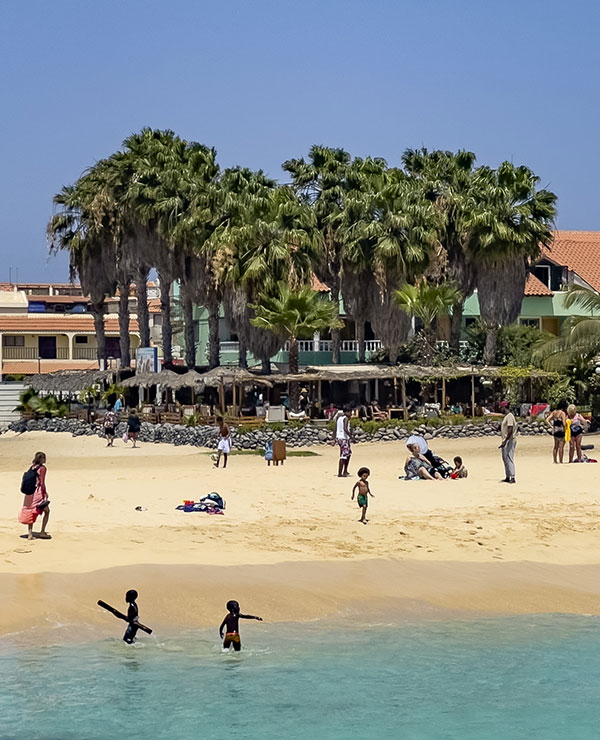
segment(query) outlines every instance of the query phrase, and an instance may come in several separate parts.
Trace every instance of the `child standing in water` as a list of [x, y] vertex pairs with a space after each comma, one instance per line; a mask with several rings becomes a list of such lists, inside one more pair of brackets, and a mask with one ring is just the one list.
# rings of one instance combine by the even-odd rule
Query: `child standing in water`
[[239, 619], [250, 619], [262, 621], [262, 617], [250, 615], [241, 614], [239, 604], [235, 599], [227, 602], [226, 607], [228, 612], [220, 626], [219, 630], [220, 638], [223, 639], [223, 631], [225, 628], [225, 635], [222, 648], [227, 649], [233, 646], [234, 651], [241, 651], [241, 642], [239, 632]]
[[138, 621], [139, 613], [138, 607], [136, 601], [138, 597], [138, 591], [131, 589], [133, 590], [128, 590], [125, 596], [125, 600], [128, 605], [127, 616], [128, 626], [122, 640], [131, 645], [135, 641], [136, 635], [139, 628], [137, 625]]
[[371, 471], [365, 467], [361, 467], [358, 471], [359, 480], [354, 485], [352, 492], [351, 500], [354, 500], [355, 493], [358, 489], [357, 500], [358, 505], [362, 512], [359, 522], [366, 524], [368, 520], [366, 516], [368, 505], [368, 496], [374, 497], [370, 490], [368, 480]]

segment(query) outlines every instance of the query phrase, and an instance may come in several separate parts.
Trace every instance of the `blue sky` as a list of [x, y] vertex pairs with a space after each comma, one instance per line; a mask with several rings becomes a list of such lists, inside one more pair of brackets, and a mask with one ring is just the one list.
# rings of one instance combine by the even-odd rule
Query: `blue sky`
[[0, 91], [2, 96], [0, 281], [8, 280], [9, 265], [19, 270], [19, 280], [62, 280], [67, 278], [66, 259], [48, 258], [44, 230], [52, 211], [52, 195], [98, 159], [113, 152], [127, 135], [145, 126], [171, 128], [184, 137], [216, 147], [222, 166], [247, 165], [281, 178], [280, 163], [288, 158], [305, 154], [312, 143], [344, 147], [353, 154], [382, 156], [395, 165], [406, 146], [474, 150], [480, 163], [495, 165], [505, 159], [530, 166], [559, 197], [559, 228], [600, 229], [597, 177], [600, 161], [598, 126], [600, 9], [594, 0], [527, 0], [490, 3], [479, 0], [230, 0], [203, 2], [199, 0], [53, 0], [3, 2], [0, 26]]

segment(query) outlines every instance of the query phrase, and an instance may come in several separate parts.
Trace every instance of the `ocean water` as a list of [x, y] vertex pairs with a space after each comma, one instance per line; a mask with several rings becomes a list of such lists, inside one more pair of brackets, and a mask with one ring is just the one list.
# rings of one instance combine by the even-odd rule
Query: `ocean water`
[[126, 646], [118, 638], [91, 643], [22, 649], [4, 639], [0, 644], [0, 739], [5, 740], [172, 740], [239, 738], [328, 740], [398, 738], [405, 740], [488, 740], [522, 738], [546, 740], [597, 740], [600, 736], [600, 618], [546, 615], [476, 620], [362, 625], [356, 623], [271, 625], [253, 622], [243, 623], [244, 650], [239, 654], [223, 654], [213, 632], [200, 632], [164, 637], [143, 637], [133, 646]]

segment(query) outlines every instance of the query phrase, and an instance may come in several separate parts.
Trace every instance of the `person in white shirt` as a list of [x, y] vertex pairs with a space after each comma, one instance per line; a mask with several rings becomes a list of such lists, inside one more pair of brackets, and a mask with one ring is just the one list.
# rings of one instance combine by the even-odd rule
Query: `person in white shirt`
[[349, 421], [351, 414], [350, 408], [346, 406], [343, 414], [339, 415], [335, 421], [334, 434], [333, 443], [340, 447], [340, 454], [338, 468], [338, 477], [349, 477], [348, 467], [352, 452], [351, 447], [351, 433]]
[[501, 404], [501, 409], [504, 415], [501, 426], [501, 434], [502, 440], [500, 448], [505, 469], [505, 478], [500, 482], [515, 483], [515, 467], [514, 458], [516, 447], [516, 437], [518, 429], [517, 423], [515, 417], [511, 411], [508, 402], [504, 401]]

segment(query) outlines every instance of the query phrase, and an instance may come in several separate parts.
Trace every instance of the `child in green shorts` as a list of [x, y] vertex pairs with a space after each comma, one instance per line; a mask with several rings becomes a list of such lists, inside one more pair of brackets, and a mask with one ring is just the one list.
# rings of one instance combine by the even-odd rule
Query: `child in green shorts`
[[374, 497], [369, 488], [368, 478], [370, 474], [370, 470], [365, 467], [361, 467], [358, 471], [359, 480], [354, 485], [352, 492], [351, 500], [354, 500], [355, 493], [358, 489], [357, 502], [360, 509], [361, 507], [361, 517], [358, 521], [364, 524], [368, 522], [366, 516], [368, 505], [368, 496]]

